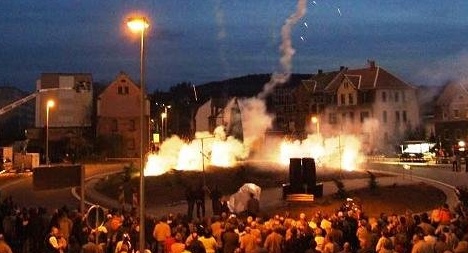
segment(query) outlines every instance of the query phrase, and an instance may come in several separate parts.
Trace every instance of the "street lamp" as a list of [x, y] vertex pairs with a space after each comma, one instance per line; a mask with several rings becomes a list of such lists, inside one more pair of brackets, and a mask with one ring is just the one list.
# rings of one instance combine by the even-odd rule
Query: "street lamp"
[[316, 131], [317, 135], [320, 135], [320, 133], [319, 120], [317, 116], [313, 116], [311, 119], [311, 122], [316, 125]]
[[171, 107], [171, 105], [166, 105], [168, 106], [164, 106], [164, 112], [165, 116], [164, 125], [164, 138], [167, 138], [168, 134], [168, 109], [172, 108]]
[[166, 137], [165, 130], [165, 122], [167, 117], [167, 113], [166, 112], [162, 112], [161, 115], [161, 133], [162, 141], [164, 141]]
[[139, 225], [139, 249], [141, 253], [146, 249], [145, 241], [145, 191], [144, 168], [144, 142], [145, 108], [145, 103], [144, 68], [144, 39], [145, 31], [149, 28], [149, 23], [145, 17], [135, 17], [127, 20], [127, 25], [130, 29], [132, 31], [141, 35], [140, 46], [140, 110], [140, 195], [140, 201], [139, 206], [140, 210], [139, 214], [140, 218]]
[[49, 114], [50, 108], [51, 108], [55, 106], [55, 104], [54, 100], [48, 100], [46, 106], [46, 158], [46, 165], [48, 165], [50, 164], [49, 153]]

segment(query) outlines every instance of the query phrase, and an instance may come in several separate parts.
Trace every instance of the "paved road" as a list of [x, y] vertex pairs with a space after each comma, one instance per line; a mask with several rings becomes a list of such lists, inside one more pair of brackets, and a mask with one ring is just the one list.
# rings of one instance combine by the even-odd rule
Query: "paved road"
[[[0, 188], [2, 198], [8, 196], [12, 196], [15, 203], [23, 207], [33, 207], [38, 206], [45, 207], [50, 210], [58, 209], [66, 205], [70, 208], [77, 208], [79, 211], [80, 205], [80, 201], [72, 193], [71, 188], [67, 188], [54, 190], [47, 190], [35, 191], [33, 188], [32, 174], [28, 173], [23, 177], [18, 177], [11, 175], [11, 180], [2, 180]], [[96, 176], [105, 173], [114, 173], [122, 170], [122, 165], [115, 166], [103, 165], [99, 165], [97, 166], [86, 166], [85, 175], [86, 178]], [[2, 174], [1, 177], [8, 177], [8, 174]]]
[[[458, 201], [454, 193], [453, 186], [468, 185], [468, 173], [462, 172], [452, 172], [451, 167], [447, 165], [430, 166], [422, 165], [424, 166], [411, 165], [409, 170], [403, 169], [403, 164], [395, 163], [389, 164], [368, 164], [366, 169], [379, 170], [397, 174], [400, 176], [385, 178], [379, 178], [379, 183], [383, 185], [397, 183], [401, 184], [430, 179], [428, 180], [443, 190], [447, 196], [449, 204], [453, 206]], [[61, 208], [64, 205], [71, 207], [79, 207], [80, 202], [72, 192], [70, 188], [57, 190], [35, 191], [32, 188], [32, 177], [25, 177], [8, 182], [0, 187], [2, 197], [10, 195], [13, 196], [15, 202], [22, 206], [43, 206], [49, 209]], [[122, 166], [107, 167], [99, 166], [91, 167], [87, 167], [86, 172], [87, 183], [85, 189], [87, 200], [105, 207], [120, 207], [117, 201], [109, 199], [94, 191], [93, 187], [94, 183], [105, 174], [121, 171], [122, 167]], [[186, 213], [186, 203], [181, 203], [171, 206], [155, 206], [148, 202], [147, 207], [147, 214], [157, 216], [169, 213]], [[284, 204], [282, 200], [282, 188], [276, 188], [263, 190], [261, 200], [261, 205], [265, 207]], [[345, 182], [346, 189], [353, 189], [367, 186], [367, 179], [361, 179], [359, 180], [349, 180]], [[336, 188], [333, 183], [329, 182], [324, 184], [324, 194], [330, 194], [336, 192]], [[211, 214], [211, 209], [209, 204], [207, 204], [207, 213]]]
[[[369, 170], [382, 171], [395, 174], [395, 177], [383, 177], [378, 179], [379, 185], [402, 184], [410, 184], [421, 181], [427, 182], [443, 190], [447, 197], [447, 201], [451, 207], [455, 206], [458, 202], [453, 186], [468, 184], [468, 173], [452, 172], [448, 165], [427, 166], [427, 165], [422, 166], [410, 165], [410, 170], [403, 169], [403, 164], [395, 163], [379, 164], [381, 163], [370, 163], [363, 167]], [[262, 190], [260, 202], [262, 207], [277, 207], [285, 204], [282, 198], [282, 190], [279, 186], [278, 188], [266, 189]], [[119, 203], [102, 195], [94, 190], [94, 185], [99, 179], [98, 177], [88, 181], [86, 185], [86, 193], [90, 200], [103, 206], [119, 208]], [[186, 213], [187, 206], [183, 202], [176, 205], [172, 205], [156, 206], [151, 203], [147, 203], [147, 214], [157, 217], [170, 213]], [[363, 179], [345, 180], [345, 189], [350, 190], [365, 187], [367, 188], [368, 178]], [[324, 195], [336, 193], [336, 185], [332, 182], [324, 182]], [[206, 201], [207, 215], [212, 213], [209, 200]]]

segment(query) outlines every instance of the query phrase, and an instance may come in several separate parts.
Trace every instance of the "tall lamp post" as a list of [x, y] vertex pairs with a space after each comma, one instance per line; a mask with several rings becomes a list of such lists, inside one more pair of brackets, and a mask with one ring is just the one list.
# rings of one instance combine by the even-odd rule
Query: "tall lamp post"
[[166, 137], [165, 134], [165, 122], [167, 117], [167, 113], [166, 112], [162, 112], [161, 115], [161, 137], [162, 141], [164, 141]]
[[171, 105], [164, 105], [164, 120], [163, 124], [164, 130], [164, 139], [166, 139], [168, 135], [168, 109], [172, 108], [171, 107]]
[[46, 165], [50, 165], [49, 152], [49, 114], [50, 108], [54, 107], [55, 105], [55, 104], [54, 100], [48, 100], [46, 104], [46, 144], [45, 142], [46, 148]]
[[145, 116], [145, 100], [144, 65], [144, 38], [145, 32], [149, 26], [148, 20], [144, 17], [135, 17], [127, 20], [127, 25], [133, 32], [140, 33], [141, 37], [140, 44], [140, 100], [141, 98], [140, 107], [140, 187], [139, 192], [140, 198], [139, 209], [140, 207], [139, 214], [140, 219], [139, 224], [139, 249], [141, 253], [146, 249], [145, 236], [145, 190], [144, 167], [144, 160], [145, 156], [144, 147], [144, 140], [145, 132], [144, 134]]

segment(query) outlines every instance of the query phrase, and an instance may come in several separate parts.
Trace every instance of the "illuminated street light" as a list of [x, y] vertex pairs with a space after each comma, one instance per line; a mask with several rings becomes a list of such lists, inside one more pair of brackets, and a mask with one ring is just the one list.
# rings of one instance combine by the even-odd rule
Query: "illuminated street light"
[[311, 122], [316, 125], [316, 131], [317, 135], [320, 135], [320, 133], [319, 120], [317, 116], [313, 116], [312, 118], [311, 116]]
[[126, 25], [134, 32], [141, 34], [140, 47], [140, 100], [141, 98], [140, 107], [140, 195], [140, 201], [139, 206], [140, 210], [139, 214], [140, 218], [139, 225], [139, 248], [140, 252], [144, 251], [146, 247], [145, 242], [145, 187], [144, 170], [145, 164], [144, 160], [145, 156], [144, 147], [144, 140], [145, 132], [144, 134], [145, 116], [145, 100], [144, 65], [144, 39], [145, 31], [149, 28], [149, 23], [145, 17], [129, 18]]
[[166, 118], [167, 118], [167, 114], [166, 112], [162, 112], [161, 115], [161, 136], [163, 142], [165, 138], [166, 138], [165, 133], [164, 127]]
[[50, 108], [54, 107], [55, 105], [55, 104], [54, 100], [48, 100], [46, 106], [46, 158], [46, 165], [50, 165], [49, 152], [49, 114]]
[[168, 106], [164, 106], [164, 114], [165, 114], [163, 127], [164, 131], [164, 138], [163, 140], [167, 138], [168, 134], [168, 118], [169, 114], [168, 113], [168, 109], [172, 108], [171, 107], [171, 105], [166, 105]]

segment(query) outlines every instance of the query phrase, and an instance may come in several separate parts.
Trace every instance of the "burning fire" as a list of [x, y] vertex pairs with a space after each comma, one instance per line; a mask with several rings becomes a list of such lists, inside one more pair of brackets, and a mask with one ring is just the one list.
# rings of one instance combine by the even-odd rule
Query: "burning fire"
[[[181, 170], [193, 170], [202, 171], [208, 166], [226, 167], [224, 168], [234, 167], [238, 161], [241, 161], [249, 158], [250, 150], [240, 141], [230, 136], [218, 135], [210, 135], [206, 134], [198, 134], [196, 139], [192, 141], [185, 141], [176, 136], [171, 137], [162, 144], [158, 154], [149, 154], [145, 170], [145, 176], [155, 176], [163, 174], [172, 169]], [[320, 135], [310, 135], [306, 140], [283, 140], [279, 145], [277, 155], [270, 158], [270, 162], [280, 163], [285, 165], [289, 164], [290, 158], [296, 158], [311, 157], [315, 159], [318, 167], [324, 166], [328, 168], [341, 169], [351, 171], [357, 169], [359, 164], [363, 161], [363, 157], [360, 151], [361, 147], [359, 139], [351, 135], [341, 135], [337, 137], [329, 138], [324, 138]], [[274, 147], [267, 147], [269, 151], [274, 150]]]
[[293, 141], [283, 141], [281, 144], [279, 162], [285, 165], [289, 164], [289, 158], [297, 158], [310, 157], [314, 158], [318, 166], [324, 166], [328, 168], [342, 169], [344, 170], [351, 171], [357, 169], [358, 165], [363, 161], [363, 157], [360, 151], [361, 149], [360, 141], [355, 137], [351, 135], [341, 135], [337, 137], [324, 139], [319, 135], [311, 135], [305, 140], [301, 141], [297, 140]]

